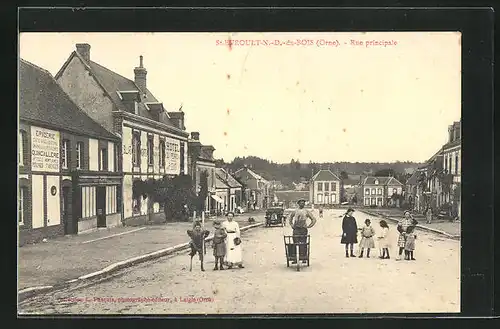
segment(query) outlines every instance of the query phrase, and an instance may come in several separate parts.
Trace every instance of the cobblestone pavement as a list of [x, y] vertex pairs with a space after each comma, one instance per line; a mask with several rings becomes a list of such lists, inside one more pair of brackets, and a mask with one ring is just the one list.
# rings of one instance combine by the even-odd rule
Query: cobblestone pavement
[[[18, 250], [18, 290], [30, 287], [52, 285], [70, 280], [101, 270], [114, 263], [190, 241], [185, 231], [193, 226], [189, 222], [176, 222], [171, 223], [138, 227], [119, 227], [111, 229], [106, 229], [86, 234], [65, 236], [35, 244], [22, 246]], [[248, 214], [235, 217], [242, 227], [248, 224]], [[207, 219], [207, 227], [212, 231], [211, 220]], [[262, 220], [263, 216], [255, 217], [257, 221]]]
[[[111, 279], [75, 290], [57, 292], [21, 303], [19, 310], [23, 313], [68, 314], [219, 314], [292, 313], [339, 313], [460, 312], [460, 241], [443, 238], [431, 233], [419, 233], [415, 253], [416, 261], [398, 261], [394, 259], [396, 248], [392, 248], [391, 259], [387, 260], [378, 259], [378, 250], [373, 250], [370, 258], [345, 258], [344, 249], [340, 243], [342, 210], [326, 210], [325, 215], [311, 231], [311, 265], [298, 272], [293, 268], [287, 268], [284, 254], [283, 235], [289, 228], [274, 227], [253, 229], [242, 234], [245, 268], [212, 272], [213, 258], [209, 255], [205, 273], [200, 271], [196, 261], [192, 272], [188, 272], [189, 258], [186, 253], [164, 258], [132, 268]], [[370, 217], [375, 230], [379, 231], [378, 220], [359, 211], [355, 213], [360, 227], [365, 218]], [[391, 240], [396, 244], [397, 236], [394, 224], [390, 224]]]

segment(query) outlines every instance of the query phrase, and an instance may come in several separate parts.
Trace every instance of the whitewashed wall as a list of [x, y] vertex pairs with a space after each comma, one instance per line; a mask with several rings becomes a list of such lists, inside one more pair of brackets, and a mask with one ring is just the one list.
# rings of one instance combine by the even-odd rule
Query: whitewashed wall
[[97, 171], [99, 170], [98, 153], [99, 153], [98, 140], [94, 139], [89, 139], [89, 170], [93, 171]]
[[132, 176], [130, 175], [124, 175], [123, 182], [123, 202], [124, 218], [126, 218], [131, 217], [133, 213], [132, 208], [133, 204], [132, 193]]
[[115, 144], [112, 142], [108, 142], [108, 170], [114, 172], [115, 170], [115, 149], [114, 151]]
[[43, 175], [32, 175], [32, 197], [33, 195], [32, 202], [32, 228], [39, 228], [44, 226], [44, 211], [43, 188]]
[[[128, 127], [123, 127], [122, 146], [122, 164], [123, 172], [132, 172], [132, 129]], [[128, 199], [123, 199], [126, 200]]]
[[[47, 183], [46, 185], [47, 207], [47, 226], [59, 225], [61, 221], [60, 220], [60, 203], [61, 205], [60, 196], [60, 176], [47, 176], [46, 179]], [[55, 195], [51, 194], [52, 187], [55, 187]]]

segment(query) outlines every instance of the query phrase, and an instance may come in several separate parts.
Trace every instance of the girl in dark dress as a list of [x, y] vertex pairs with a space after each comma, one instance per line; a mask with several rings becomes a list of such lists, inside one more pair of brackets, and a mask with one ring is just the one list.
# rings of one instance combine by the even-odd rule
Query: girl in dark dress
[[214, 226], [215, 230], [213, 240], [213, 251], [215, 259], [215, 265], [214, 270], [219, 270], [219, 262], [220, 264], [220, 270], [224, 270], [223, 263], [224, 258], [226, 254], [226, 246], [225, 239], [227, 238], [227, 234], [225, 230], [222, 226], [220, 220], [216, 219], [214, 222]]
[[357, 238], [357, 229], [358, 231], [356, 220], [352, 215], [355, 211], [351, 208], [349, 208], [346, 214], [343, 219], [342, 223], [342, 227], [343, 235], [342, 233], [341, 243], [345, 245], [345, 253], [346, 257], [349, 257], [348, 248], [350, 251], [350, 257], [355, 257], [353, 250], [353, 245], [358, 243]]

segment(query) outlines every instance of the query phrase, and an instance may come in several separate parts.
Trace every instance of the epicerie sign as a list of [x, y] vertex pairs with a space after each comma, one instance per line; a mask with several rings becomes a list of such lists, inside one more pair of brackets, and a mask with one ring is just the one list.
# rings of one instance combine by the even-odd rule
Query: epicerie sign
[[167, 174], [178, 175], [180, 172], [180, 141], [178, 140], [166, 137], [165, 141], [166, 153], [166, 164], [165, 173]]
[[59, 132], [32, 126], [31, 129], [31, 159], [32, 171], [60, 172], [60, 139]]

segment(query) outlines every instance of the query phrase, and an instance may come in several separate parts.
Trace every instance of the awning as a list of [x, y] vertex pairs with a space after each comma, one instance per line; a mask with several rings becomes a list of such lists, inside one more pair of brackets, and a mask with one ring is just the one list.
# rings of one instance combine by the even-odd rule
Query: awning
[[220, 203], [224, 203], [224, 200], [220, 197], [216, 195], [211, 195], [212, 198], [216, 201]]

